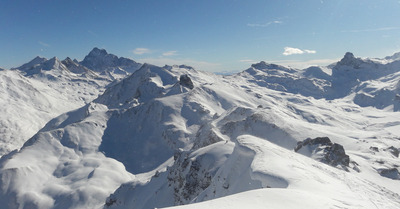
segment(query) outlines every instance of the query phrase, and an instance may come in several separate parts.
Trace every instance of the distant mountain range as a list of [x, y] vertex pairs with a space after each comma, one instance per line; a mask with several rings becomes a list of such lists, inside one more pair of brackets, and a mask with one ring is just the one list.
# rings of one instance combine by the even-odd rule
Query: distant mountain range
[[262, 62], [252, 65], [244, 71], [229, 76], [199, 71], [184, 65], [165, 66], [161, 67], [148, 64], [139, 64], [132, 60], [109, 54], [103, 49], [94, 48], [82, 62], [68, 58], [61, 60], [36, 57], [28, 63], [14, 69], [0, 71], [2, 110], [0, 124], [0, 148], [3, 155], [0, 161], [0, 205], [10, 208], [195, 208], [400, 208], [400, 176], [399, 172], [400, 130], [400, 59], [398, 54], [381, 59], [359, 58], [348, 52], [340, 61], [324, 67], [314, 66], [303, 70]]

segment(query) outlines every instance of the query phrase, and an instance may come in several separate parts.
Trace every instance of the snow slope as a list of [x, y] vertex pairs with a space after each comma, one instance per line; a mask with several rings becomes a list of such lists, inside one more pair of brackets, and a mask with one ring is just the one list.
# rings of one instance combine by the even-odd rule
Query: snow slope
[[[369, 90], [360, 86], [364, 82], [374, 82], [380, 86], [396, 84], [398, 71], [396, 61], [365, 60], [346, 53], [344, 58], [331, 68], [316, 67], [303, 70], [293, 69], [261, 62], [242, 72], [231, 76], [223, 76], [197, 71], [187, 66], [166, 66], [162, 67], [146, 64], [124, 79], [110, 86], [96, 99], [82, 107], [52, 119], [19, 150], [3, 156], [0, 161], [0, 203], [11, 208], [153, 208], [177, 206], [176, 208], [202, 208], [206, 207], [223, 208], [264, 208], [268, 206], [277, 208], [400, 208], [400, 180], [398, 172], [400, 140], [400, 114], [390, 102], [383, 108], [376, 109], [372, 102], [362, 106], [355, 103], [355, 94]], [[349, 159], [348, 164], [330, 164], [321, 160], [321, 155], [326, 154], [322, 145], [309, 145], [296, 153], [295, 149], [305, 138], [328, 137], [333, 144], [341, 145]], [[351, 84], [339, 86], [340, 78], [349, 79]]]
[[80, 107], [97, 96], [100, 92], [98, 88], [106, 83], [94, 84], [88, 84], [85, 80], [73, 82], [67, 79], [55, 82], [51, 81], [44, 82], [40, 79], [34, 79], [23, 76], [19, 71], [11, 70], [0, 71], [0, 94], [2, 99], [0, 101], [1, 105], [0, 132], [0, 155], [5, 154], [12, 150], [17, 149], [28, 139], [31, 137], [51, 119], [65, 112]]
[[[2, 110], [1, 108], [0, 127], [0, 156], [21, 147], [24, 142], [31, 137], [38, 131], [51, 119], [61, 114], [83, 106], [91, 101], [104, 91], [105, 87], [118, 80], [140, 67], [140, 64], [125, 58], [117, 58], [115, 55], [109, 54], [104, 50], [94, 48], [87, 56], [86, 62], [92, 67], [102, 66], [102, 74], [99, 73], [97, 68], [93, 70], [86, 67], [68, 57], [64, 60], [60, 61], [56, 56], [49, 60], [41, 57], [36, 57], [29, 62], [11, 70], [4, 70], [0, 71], [1, 88], [0, 91]], [[122, 75], [116, 68], [123, 71]]]
[[[271, 143], [263, 139], [248, 135], [238, 136], [235, 149], [230, 157], [217, 174], [216, 182], [199, 196], [202, 199], [195, 199], [202, 203], [173, 208], [281, 208], [397, 208], [400, 203], [399, 195], [376, 184], [358, 177], [351, 173], [341, 171], [308, 158], [298, 155], [293, 152]], [[235, 194], [247, 187], [250, 192]], [[214, 198], [234, 193], [235, 195], [219, 199]], [[209, 202], [202, 202], [203, 198], [208, 199], [216, 199]]]

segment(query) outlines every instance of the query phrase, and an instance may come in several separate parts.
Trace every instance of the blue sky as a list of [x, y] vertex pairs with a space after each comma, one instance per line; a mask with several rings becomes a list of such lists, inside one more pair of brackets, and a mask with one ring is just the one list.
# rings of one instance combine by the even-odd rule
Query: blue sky
[[239, 1], [227, 0], [168, 0], [129, 1], [111, 0], [107, 1], [15, 0], [0, 0], [0, 67], [7, 68], [16, 67], [38, 56], [50, 58], [54, 56], [64, 60], [67, 56], [81, 60], [94, 47], [104, 48], [110, 53], [133, 59], [140, 62], [149, 62], [157, 65], [172, 64], [187, 64], [206, 71], [237, 71], [246, 69], [254, 62], [263, 61], [297, 67], [304, 67], [308, 65], [325, 65], [340, 59], [348, 50], [361, 57], [383, 57], [400, 51], [400, 1], [396, 0], [312, 0], [294, 1], [284, 0], [280, 1], [256, 0]]

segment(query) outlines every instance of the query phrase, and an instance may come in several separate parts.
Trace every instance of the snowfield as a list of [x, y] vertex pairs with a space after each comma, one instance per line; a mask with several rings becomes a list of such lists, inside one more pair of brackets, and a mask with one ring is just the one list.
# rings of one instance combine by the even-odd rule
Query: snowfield
[[[67, 58], [63, 61], [36, 58], [18, 70], [0, 70], [2, 99], [6, 108], [0, 122], [3, 155], [0, 161], [0, 203], [8, 208], [198, 208], [400, 208], [400, 176], [399, 172], [400, 130], [400, 60], [395, 55], [380, 59], [357, 58], [348, 52], [341, 61], [326, 67], [312, 67], [302, 70], [261, 62], [240, 73], [225, 76], [199, 71], [184, 65], [158, 67], [150, 64], [137, 65], [134, 61], [112, 55], [96, 47], [81, 63]], [[82, 97], [77, 91], [91, 96]], [[63, 88], [63, 82], [70, 82]]]

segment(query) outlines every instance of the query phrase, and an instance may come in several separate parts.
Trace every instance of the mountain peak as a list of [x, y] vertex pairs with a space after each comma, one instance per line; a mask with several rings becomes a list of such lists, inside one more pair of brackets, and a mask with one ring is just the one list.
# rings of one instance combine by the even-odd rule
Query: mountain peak
[[37, 56], [29, 62], [27, 64], [31, 63], [29, 64], [34, 64], [34, 65], [42, 63], [48, 60], [48, 59], [43, 57]]
[[73, 61], [70, 57], [66, 57], [65, 60], [66, 61]]
[[120, 57], [120, 58], [113, 54], [108, 53], [105, 49], [100, 49], [96, 47], [91, 50], [90, 52], [84, 59], [80, 64], [92, 70], [99, 72], [106, 71], [106, 70], [111, 71], [121, 68], [126, 71], [128, 72], [132, 72], [138, 69], [141, 65], [127, 58]]
[[91, 51], [88, 56], [104, 56], [108, 54], [106, 50], [104, 49], [100, 49], [96, 47], [94, 47]]
[[14, 69], [18, 69], [22, 71], [26, 71], [31, 69], [35, 67], [35, 66], [43, 63], [49, 60], [46, 59], [46, 58], [38, 56], [37, 56], [29, 62], [22, 65], [16, 68], [12, 68]]
[[349, 52], [346, 52], [346, 53], [342, 59], [338, 62], [338, 65], [343, 65], [352, 67], [356, 68], [360, 68], [359, 67], [363, 61], [362, 60], [361, 58], [356, 58], [353, 53]]
[[346, 52], [344, 58], [345, 59], [351, 59], [355, 58], [354, 54], [350, 52]]
[[62, 63], [67, 66], [70, 65], [78, 65], [78, 63], [74, 61], [69, 57], [67, 57], [67, 58], [61, 61], [61, 63]]

